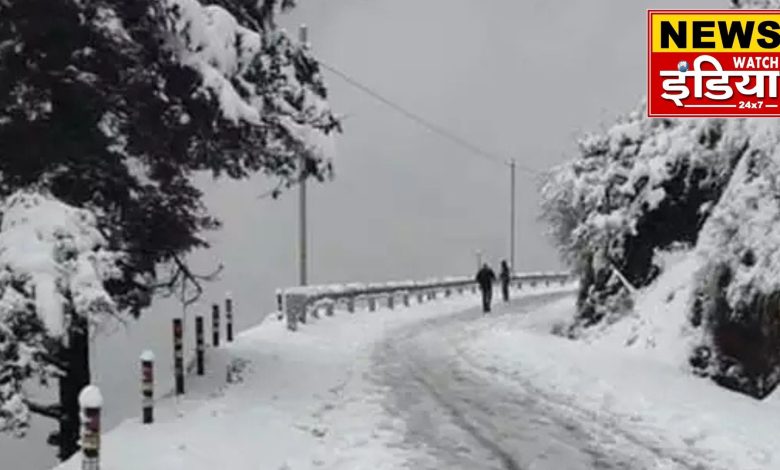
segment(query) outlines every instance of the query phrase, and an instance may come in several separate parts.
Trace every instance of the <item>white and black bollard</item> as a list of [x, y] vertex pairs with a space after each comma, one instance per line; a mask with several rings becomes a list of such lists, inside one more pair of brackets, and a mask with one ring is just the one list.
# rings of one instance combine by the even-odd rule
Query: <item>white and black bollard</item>
[[198, 376], [203, 376], [205, 371], [205, 342], [204, 323], [204, 319], [202, 315], [197, 315], [195, 319], [196, 349], [196, 372]]
[[232, 297], [229, 291], [226, 296], [225, 304], [226, 326], [226, 339], [228, 343], [232, 342], [234, 337], [233, 322], [233, 306]]
[[387, 305], [388, 309], [393, 310], [395, 306], [395, 303], [394, 294], [390, 293], [387, 298]]
[[81, 438], [80, 443], [82, 451], [82, 470], [99, 470], [100, 466], [100, 420], [103, 401], [99, 388], [93, 385], [88, 385], [82, 389], [79, 395], [79, 401], [81, 416]]
[[153, 424], [153, 414], [154, 376], [154, 355], [152, 351], [146, 350], [140, 355], [142, 384], [141, 388], [142, 394], [142, 424]]
[[182, 320], [181, 318], [174, 318], [173, 321], [174, 370], [175, 378], [175, 389], [176, 395], [181, 395], [185, 393], [184, 380], [183, 347], [183, 340], [182, 335], [183, 331]]
[[212, 344], [214, 348], [219, 347], [220, 339], [220, 318], [219, 305], [213, 303], [212, 308]]
[[368, 307], [370, 312], [375, 312], [376, 310], [376, 298], [372, 296], [368, 298]]
[[347, 300], [347, 308], [349, 313], [354, 313], [355, 311], [355, 298], [354, 296], [350, 296]]
[[408, 308], [410, 305], [410, 295], [408, 291], [405, 291], [403, 294], [403, 302], [404, 306]]
[[422, 291], [418, 291], [417, 294], [417, 298], [418, 304], [420, 304], [424, 303], [425, 297], [424, 299], [424, 294]]

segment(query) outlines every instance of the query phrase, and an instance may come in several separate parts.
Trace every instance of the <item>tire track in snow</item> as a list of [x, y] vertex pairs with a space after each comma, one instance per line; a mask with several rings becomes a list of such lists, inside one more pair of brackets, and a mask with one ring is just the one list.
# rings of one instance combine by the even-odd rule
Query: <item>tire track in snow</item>
[[437, 403], [443, 409], [447, 412], [456, 425], [465, 431], [478, 443], [485, 449], [497, 457], [502, 464], [503, 469], [508, 470], [522, 470], [519, 464], [515, 461], [513, 457], [482, 432], [479, 427], [468, 420], [466, 414], [460, 411], [458, 407], [446, 399], [445, 395], [438, 390], [431, 382], [425, 379], [425, 374], [423, 373], [408, 360], [402, 359], [410, 373], [409, 376], [415, 380]]
[[[611, 424], [603, 415], [586, 410], [567, 400], [554, 397], [527, 381], [521, 378], [507, 374], [494, 367], [486, 367], [464, 354], [461, 349], [456, 352], [462, 360], [481, 374], [488, 376], [501, 376], [506, 380], [514, 382], [517, 387], [524, 390], [526, 396], [533, 396], [538, 403], [538, 406], [550, 410], [549, 418], [563, 426], [573, 426], [587, 433], [586, 427], [595, 428], [597, 432], [612, 434], [637, 447], [645, 449], [651, 453], [660, 461], [671, 461], [680, 468], [690, 470], [727, 470], [714, 467], [712, 463], [703, 455], [696, 455], [691, 448], [692, 455], [684, 456], [670, 453], [670, 449], [662, 447], [653, 442], [649, 442], [614, 424], [615, 418]], [[578, 417], [577, 424], [561, 420], [556, 412], [565, 411], [568, 415]]]
[[[519, 383], [511, 388], [495, 383], [491, 377], [496, 371], [489, 370], [464, 355], [457, 342], [469, 341], [469, 331], [462, 328], [465, 322], [479, 321], [483, 316], [472, 310], [441, 319], [429, 320], [391, 334], [375, 351], [376, 377], [392, 389], [387, 405], [388, 410], [400, 414], [408, 424], [408, 445], [419, 448], [421, 443], [440, 462], [429, 468], [442, 468], [445, 463], [449, 468], [519, 470], [542, 468], [637, 470], [642, 469], [658, 469], [659, 459], [672, 462], [673, 469], [699, 470], [706, 468], [698, 462], [690, 463], [678, 456], [664, 455], [663, 450], [641, 440], [599, 417], [581, 413], [576, 409], [554, 401], [529, 384]], [[562, 297], [549, 294], [522, 299], [522, 311]], [[457, 429], [449, 431], [449, 437], [436, 431], [447, 428], [446, 423]]]

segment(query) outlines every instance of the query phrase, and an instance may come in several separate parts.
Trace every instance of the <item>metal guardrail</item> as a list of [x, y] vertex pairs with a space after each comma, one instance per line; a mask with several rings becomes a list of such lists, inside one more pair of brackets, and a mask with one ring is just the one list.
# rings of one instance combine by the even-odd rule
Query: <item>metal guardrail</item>
[[[344, 303], [349, 313], [355, 313], [356, 301], [365, 300], [369, 311], [375, 311], [378, 298], [385, 298], [389, 309], [395, 308], [396, 297], [400, 297], [404, 306], [410, 306], [411, 297], [416, 295], [418, 303], [436, 299], [441, 293], [445, 297], [451, 296], [454, 290], [460, 293], [468, 289], [476, 293], [477, 283], [473, 277], [451, 277], [442, 279], [434, 279], [423, 281], [411, 281], [376, 283], [358, 283], [306, 286], [281, 289], [276, 292], [279, 311], [284, 313], [289, 331], [296, 331], [300, 323], [306, 323], [308, 315], [319, 317], [320, 310], [325, 310], [326, 315], [333, 316], [336, 303]], [[540, 283], [558, 283], [563, 284], [574, 279], [573, 274], [568, 272], [549, 273], [517, 273], [512, 276], [512, 284], [521, 289], [525, 283], [533, 287]]]

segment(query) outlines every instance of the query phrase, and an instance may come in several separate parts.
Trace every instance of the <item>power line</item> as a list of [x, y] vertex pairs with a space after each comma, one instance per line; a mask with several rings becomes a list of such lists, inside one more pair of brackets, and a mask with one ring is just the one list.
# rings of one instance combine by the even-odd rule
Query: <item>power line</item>
[[[351, 85], [365, 93], [421, 126], [455, 144], [468, 150], [473, 154], [502, 165], [509, 164], [509, 159], [503, 158], [493, 153], [486, 151], [477, 145], [433, 122], [409, 110], [345, 73], [334, 67], [318, 59], [318, 63], [325, 69], [336, 75]], [[539, 174], [538, 170], [522, 165], [516, 165], [516, 168], [527, 173], [535, 175]]]

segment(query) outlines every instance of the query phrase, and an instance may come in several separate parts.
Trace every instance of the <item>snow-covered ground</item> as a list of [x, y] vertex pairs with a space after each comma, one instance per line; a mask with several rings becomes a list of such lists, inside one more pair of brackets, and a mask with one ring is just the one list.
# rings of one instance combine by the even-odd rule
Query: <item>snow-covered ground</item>
[[[486, 317], [476, 310], [477, 298], [469, 294], [406, 309], [366, 311], [316, 320], [294, 334], [273, 318], [245, 333], [230, 347], [210, 352], [209, 365], [214, 374], [194, 384], [183, 400], [164, 399], [158, 406], [156, 424], [146, 427], [131, 419], [103, 437], [103, 468], [107, 470], [143, 469], [361, 469], [436, 468], [487, 469], [715, 469], [764, 470], [780, 468], [780, 454], [774, 442], [780, 431], [780, 403], [776, 399], [760, 402], [726, 391], [684, 373], [674, 362], [613, 342], [577, 342], [549, 334], [553, 326], [572, 314], [573, 304], [570, 288], [531, 289]], [[233, 384], [224, 383], [228, 363], [238, 370]], [[80, 462], [75, 458], [57, 470], [75, 470]]]
[[[295, 333], [288, 332], [283, 323], [270, 316], [263, 324], [240, 335], [235, 343], [225, 348], [209, 351], [207, 369], [214, 372], [211, 376], [189, 383], [186, 398], [162, 400], [157, 404], [155, 425], [145, 427], [136, 419], [127, 420], [103, 437], [103, 468], [109, 470], [134, 469], [211, 469], [219, 467], [234, 469], [325, 468], [399, 468], [407, 452], [394, 446], [403, 436], [403, 423], [388, 417], [383, 406], [387, 390], [371, 378], [375, 345], [396, 329], [432, 318], [448, 316], [479, 304], [476, 296], [468, 294], [390, 311], [383, 307], [372, 313], [361, 310], [353, 314], [337, 310], [334, 317], [315, 320]], [[227, 364], [238, 361], [240, 383], [225, 384]], [[58, 468], [62, 470], [79, 468], [79, 459], [75, 458]], [[546, 288], [536, 288], [533, 293], [544, 292]]]
[[[549, 319], [557, 315], [571, 315], [571, 303], [566, 301], [549, 306], [534, 316], [504, 316], [488, 329], [472, 335], [461, 351], [469, 362], [495, 381], [519, 385], [540, 398], [553, 409], [563, 411], [576, 419], [587, 431], [597, 435], [602, 430], [649, 450], [647, 456], [654, 458], [632, 468], [669, 468], [767, 470], [780, 468], [780, 453], [776, 439], [780, 432], [780, 400], [774, 397], [762, 402], [715, 387], [711, 382], [685, 374], [678, 366], [642, 351], [599, 344], [589, 344], [546, 335]], [[611, 447], [613, 442], [603, 441], [605, 447]]]
[[692, 347], [698, 334], [690, 325], [687, 314], [690, 310], [690, 304], [696, 271], [700, 268], [702, 261], [692, 251], [684, 250], [669, 251], [656, 254], [656, 264], [662, 268], [662, 273], [652, 285], [639, 291], [635, 299], [635, 309], [626, 317], [616, 317], [620, 320], [612, 324], [603, 323], [583, 331], [582, 339], [588, 342], [616, 348], [627, 347], [669, 364], [686, 365]]

